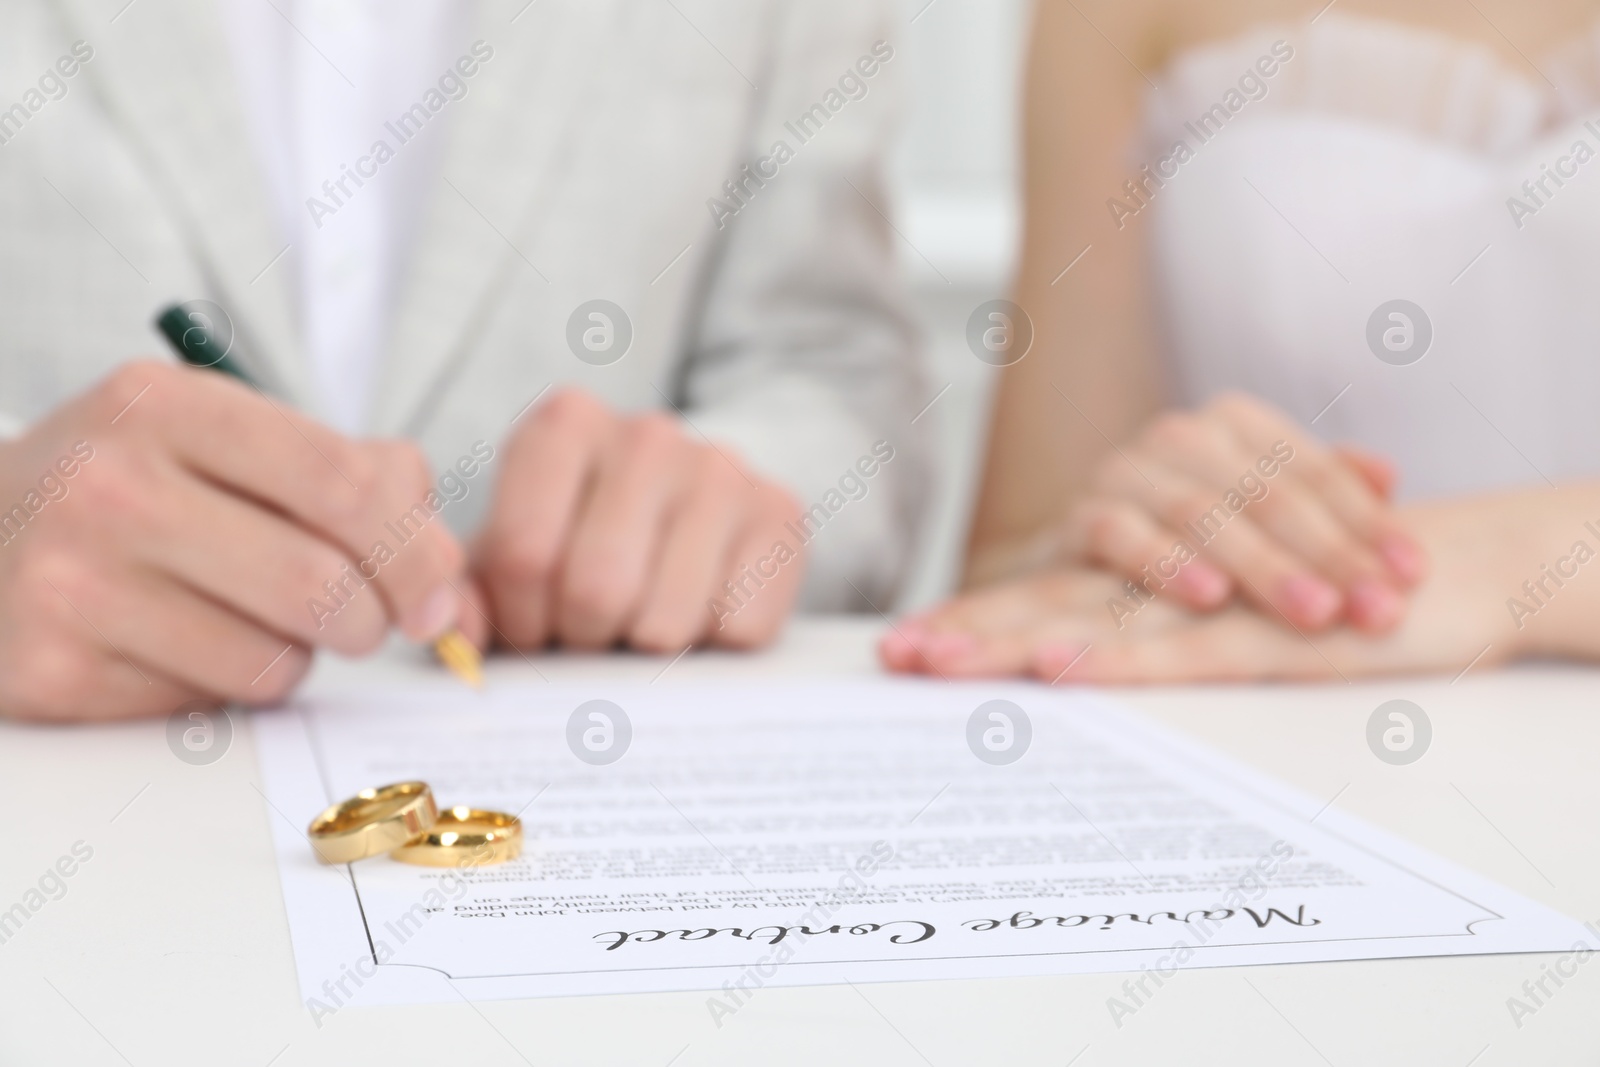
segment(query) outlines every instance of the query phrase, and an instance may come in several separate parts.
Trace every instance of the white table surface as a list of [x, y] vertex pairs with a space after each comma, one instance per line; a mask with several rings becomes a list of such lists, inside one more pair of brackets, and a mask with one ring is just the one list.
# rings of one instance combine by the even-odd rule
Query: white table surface
[[[1118, 1028], [1106, 1007], [1126, 975], [764, 989], [719, 1029], [699, 993], [556, 999], [341, 1011], [318, 1031], [301, 1003], [250, 729], [241, 729], [223, 759], [203, 768], [181, 763], [166, 746], [164, 721], [66, 729], [0, 724], [0, 798], [13, 820], [0, 849], [0, 912], [10, 907], [79, 839], [94, 854], [0, 951], [0, 1065], [78, 1065], [298, 1067], [316, 1064], [616, 1064], [687, 1067], [709, 1064], [1108, 1064], [1441, 1065], [1445, 1067], [1600, 1064], [1600, 953], [1586, 961], [1536, 1013], [1515, 1026], [1506, 1002], [1556, 956], [1461, 957], [1182, 971]], [[1124, 690], [1125, 700], [1235, 756], [1581, 920], [1600, 923], [1600, 671], [1546, 665], [1440, 679], [1335, 686]], [[818, 619], [797, 621], [778, 648], [758, 656], [687, 655], [659, 683], [750, 676], [781, 684], [784, 677], [873, 671], [871, 644], [881, 626], [862, 620]], [[1377, 704], [1398, 696], [1421, 704], [1434, 724], [1432, 747], [1421, 761], [1400, 768], [1380, 762], [1366, 747], [1366, 721]], [[538, 669], [554, 681], [606, 672], [649, 680], [665, 660], [539, 657]], [[322, 663], [311, 684], [330, 688], [422, 669], [407, 656], [390, 655], [362, 664]], [[514, 657], [491, 665], [508, 677], [532, 673]]]

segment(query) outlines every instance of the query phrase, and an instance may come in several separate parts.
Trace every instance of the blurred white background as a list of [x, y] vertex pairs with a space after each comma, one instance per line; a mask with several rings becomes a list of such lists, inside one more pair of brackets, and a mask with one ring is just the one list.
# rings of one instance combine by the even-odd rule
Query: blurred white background
[[892, 42], [909, 66], [909, 109], [892, 173], [901, 264], [912, 289], [931, 368], [928, 400], [945, 390], [920, 419], [938, 443], [935, 512], [922, 541], [913, 578], [901, 597], [901, 609], [923, 605], [946, 593], [957, 579], [973, 495], [980, 472], [993, 370], [974, 356], [964, 341], [966, 321], [978, 303], [1010, 295], [1019, 213], [1017, 182], [1017, 100], [1030, 4], [1017, 0], [906, 0], [904, 40]]

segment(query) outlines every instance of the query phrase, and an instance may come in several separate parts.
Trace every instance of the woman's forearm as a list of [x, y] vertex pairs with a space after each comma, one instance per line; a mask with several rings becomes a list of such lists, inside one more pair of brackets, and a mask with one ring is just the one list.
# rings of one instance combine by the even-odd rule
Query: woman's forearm
[[1523, 656], [1600, 660], [1600, 484], [1586, 484], [1555, 489], [1539, 488], [1437, 502], [1407, 508], [1405, 513], [1433, 556], [1431, 582], [1458, 583], [1466, 592], [1463, 609], [1491, 611], [1504, 644]]
[[[1127, 148], [1136, 131], [1144, 82], [1122, 57], [1094, 34], [1084, 34], [1083, 15], [1069, 4], [1039, 4], [1027, 74], [1025, 123], [1025, 236], [1014, 299], [1031, 322], [1034, 338], [1027, 356], [998, 372], [984, 476], [969, 540], [966, 585], [1018, 573], [1035, 561], [1037, 544], [1067, 513], [1097, 460], [1146, 421], [1159, 406], [1145, 279], [1143, 219], [1131, 220], [1119, 231], [1104, 206], [1127, 176]], [[1102, 5], [1091, 14], [1113, 36], [1137, 42], [1148, 4]]]

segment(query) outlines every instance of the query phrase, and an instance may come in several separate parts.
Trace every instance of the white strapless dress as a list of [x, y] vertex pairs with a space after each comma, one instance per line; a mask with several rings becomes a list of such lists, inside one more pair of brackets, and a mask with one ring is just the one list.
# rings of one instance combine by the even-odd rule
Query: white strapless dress
[[[1328, 440], [1358, 443], [1395, 458], [1402, 471], [1401, 494], [1412, 499], [1508, 486], [1575, 481], [1600, 474], [1600, 34], [1539, 65], [1554, 83], [1509, 68], [1487, 49], [1385, 21], [1339, 15], [1335, 10], [1311, 26], [1289, 26], [1186, 52], [1173, 63], [1148, 101], [1140, 163], [1169, 155], [1178, 137], [1198, 148], [1147, 201], [1149, 230], [1165, 352], [1182, 403], [1195, 404], [1226, 388], [1260, 394]], [[1375, 310], [1398, 299], [1418, 306], [1432, 327], [1432, 343], [1421, 359], [1402, 365], [1380, 359], [1367, 339]], [[1280, 39], [1294, 49], [1256, 101], [1227, 91]], [[1413, 322], [1409, 353], [1405, 321], [1382, 316], [1378, 349], [1400, 363], [1412, 356], [1425, 325]], [[1189, 126], [1214, 105], [1246, 101], [1202, 144]], [[1580, 140], [1596, 158], [1578, 163]], [[1544, 167], [1564, 172], [1559, 187]]]

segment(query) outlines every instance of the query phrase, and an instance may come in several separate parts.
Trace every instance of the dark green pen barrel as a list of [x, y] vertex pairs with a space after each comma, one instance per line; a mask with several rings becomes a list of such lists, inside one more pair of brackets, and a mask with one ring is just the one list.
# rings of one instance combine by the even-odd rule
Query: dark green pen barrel
[[250, 379], [229, 356], [227, 348], [216, 339], [203, 316], [180, 305], [173, 305], [162, 312], [155, 322], [180, 357], [191, 366], [219, 370], [247, 383]]

